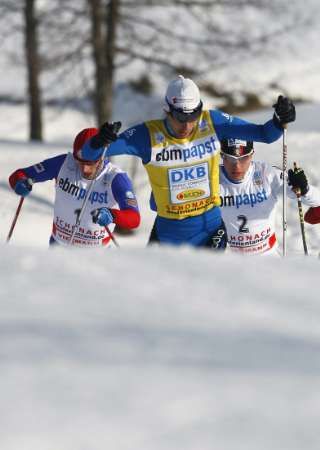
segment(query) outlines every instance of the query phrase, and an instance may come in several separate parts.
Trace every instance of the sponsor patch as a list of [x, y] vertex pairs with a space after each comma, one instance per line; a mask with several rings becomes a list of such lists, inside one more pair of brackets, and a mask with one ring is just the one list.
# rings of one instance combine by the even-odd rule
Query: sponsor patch
[[[68, 194], [74, 197], [78, 200], [81, 200], [85, 198], [87, 193], [87, 189], [80, 187], [72, 182], [68, 177], [64, 178], [60, 178], [57, 182], [58, 187], [63, 191]], [[90, 204], [97, 203], [108, 203], [108, 191], [106, 190], [105, 192], [93, 191], [90, 194], [88, 200], [92, 203]]]
[[204, 132], [209, 130], [209, 125], [207, 120], [204, 119], [200, 121], [198, 126], [200, 131], [200, 132]]
[[126, 191], [125, 195], [127, 199], [134, 199], [135, 197], [134, 193], [131, 191]]
[[195, 199], [200, 197], [204, 195], [205, 193], [205, 191], [201, 189], [192, 189], [184, 191], [183, 191], [178, 194], [177, 197], [178, 200], [186, 201]]
[[128, 138], [132, 137], [135, 134], [136, 130], [135, 128], [130, 128], [129, 130], [125, 131], [125, 136]]
[[192, 166], [168, 169], [168, 173], [170, 190], [170, 195], [172, 204], [177, 204], [190, 201], [197, 199], [205, 198], [210, 196], [209, 169], [208, 162]]
[[39, 163], [35, 165], [34, 166], [35, 171], [39, 174], [45, 171], [45, 168], [42, 163]]
[[182, 160], [186, 162], [190, 159], [196, 160], [210, 157], [216, 151], [217, 147], [215, 138], [212, 135], [210, 138], [204, 141], [197, 144], [192, 145], [189, 147], [180, 147], [173, 145], [163, 149], [155, 154], [155, 160], [158, 162], [164, 162], [176, 160]]
[[267, 192], [263, 189], [260, 191], [255, 193], [243, 194], [232, 195], [220, 196], [221, 204], [220, 206], [225, 207], [234, 207], [238, 208], [243, 205], [249, 205], [252, 207], [267, 200], [268, 200]]
[[255, 185], [260, 186], [263, 184], [262, 175], [261, 177], [261, 172], [259, 171], [255, 172], [254, 171], [253, 178], [253, 182]]
[[222, 113], [222, 117], [223, 116], [228, 120], [230, 121], [231, 120], [231, 116], [230, 115], [226, 113]]
[[155, 134], [155, 140], [157, 144], [161, 143], [165, 141], [165, 138], [163, 134], [164, 133], [158, 132], [156, 133]]

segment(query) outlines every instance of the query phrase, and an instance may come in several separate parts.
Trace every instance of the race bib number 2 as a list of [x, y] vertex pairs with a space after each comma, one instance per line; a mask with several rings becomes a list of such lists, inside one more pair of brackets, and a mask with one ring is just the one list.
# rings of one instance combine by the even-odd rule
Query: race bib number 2
[[208, 162], [186, 167], [169, 169], [168, 172], [170, 191], [170, 199], [172, 204], [178, 204], [206, 198], [210, 196], [209, 169]]

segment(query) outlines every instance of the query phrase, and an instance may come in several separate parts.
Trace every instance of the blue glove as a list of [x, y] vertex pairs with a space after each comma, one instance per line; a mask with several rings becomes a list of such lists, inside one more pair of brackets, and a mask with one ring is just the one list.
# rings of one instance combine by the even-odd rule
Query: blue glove
[[14, 187], [14, 190], [16, 194], [21, 196], [24, 197], [28, 196], [32, 190], [33, 181], [29, 178], [26, 178], [18, 180]]
[[102, 226], [107, 226], [112, 223], [113, 223], [114, 219], [113, 215], [112, 214], [108, 208], [104, 207], [103, 208], [99, 208], [94, 210], [91, 212], [92, 218], [93, 223], [97, 223]]

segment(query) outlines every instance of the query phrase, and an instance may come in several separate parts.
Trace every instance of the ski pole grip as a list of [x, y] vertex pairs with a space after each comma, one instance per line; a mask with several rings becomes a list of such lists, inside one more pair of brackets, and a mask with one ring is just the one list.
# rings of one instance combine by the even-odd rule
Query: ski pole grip
[[[296, 195], [298, 199], [301, 197], [301, 189], [298, 187], [294, 189], [292, 189]], [[293, 162], [294, 172], [298, 167], [296, 162], [295, 162]]]

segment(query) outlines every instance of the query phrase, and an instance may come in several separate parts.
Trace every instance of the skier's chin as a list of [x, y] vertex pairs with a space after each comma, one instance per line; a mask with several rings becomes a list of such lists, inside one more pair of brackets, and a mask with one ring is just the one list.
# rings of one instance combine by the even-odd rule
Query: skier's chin
[[244, 173], [242, 172], [232, 172], [231, 176], [234, 181], [241, 181], [244, 177]]
[[186, 132], [181, 132], [177, 133], [177, 136], [176, 137], [181, 139], [189, 137], [191, 133], [189, 132], [191, 131], [184, 131]]
[[92, 180], [94, 178], [94, 174], [86, 174], [82, 173], [82, 177], [87, 180]]

